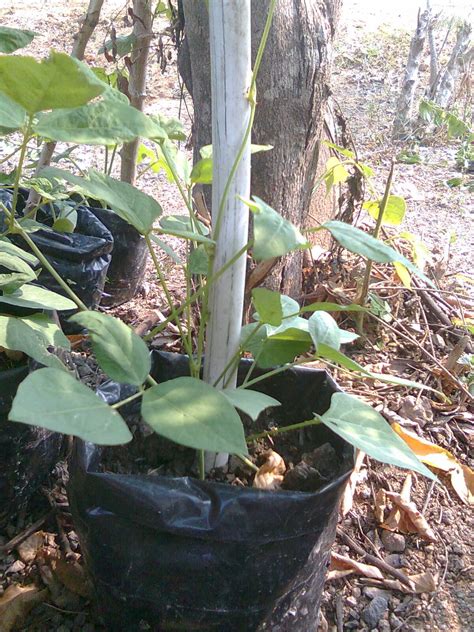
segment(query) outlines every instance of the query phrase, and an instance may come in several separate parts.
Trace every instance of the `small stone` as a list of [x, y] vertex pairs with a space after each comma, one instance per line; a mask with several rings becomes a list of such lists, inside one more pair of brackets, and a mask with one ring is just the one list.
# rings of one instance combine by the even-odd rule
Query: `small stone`
[[352, 596], [348, 596], [345, 601], [348, 606], [353, 608], [357, 606], [358, 602], [358, 600], [354, 597]]
[[372, 600], [373, 599], [377, 597], [381, 597], [387, 600], [387, 602], [390, 597], [390, 592], [376, 587], [371, 587], [367, 586], [369, 587], [364, 587], [363, 592], [365, 596]]
[[370, 603], [362, 612], [362, 618], [370, 629], [376, 628], [379, 622], [388, 608], [388, 600], [385, 598], [380, 596], [376, 596]]
[[361, 595], [361, 590], [359, 587], [355, 586], [352, 589], [352, 594], [356, 599], [360, 597]]
[[386, 555], [384, 558], [387, 564], [391, 565], [395, 568], [400, 568], [402, 565], [401, 561], [401, 557], [400, 555], [396, 553], [391, 553], [393, 554]]
[[360, 628], [360, 621], [358, 620], [351, 620], [351, 621], [344, 623], [344, 629], [352, 629], [359, 630]]
[[391, 632], [391, 627], [388, 621], [383, 619], [378, 623], [378, 631], [381, 632]]
[[385, 549], [391, 553], [402, 552], [406, 549], [406, 541], [404, 536], [387, 530], [383, 530], [381, 536], [382, 542]]
[[19, 573], [24, 569], [26, 565], [20, 560], [18, 560], [9, 566], [5, 573], [6, 575], [10, 574]]

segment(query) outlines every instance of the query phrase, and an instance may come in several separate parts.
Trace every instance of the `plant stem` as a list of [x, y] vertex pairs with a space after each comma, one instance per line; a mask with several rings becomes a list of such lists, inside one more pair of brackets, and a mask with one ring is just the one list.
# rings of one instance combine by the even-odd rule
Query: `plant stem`
[[136, 393], [110, 406], [112, 407], [110, 408], [117, 409], [143, 396], [143, 391], [140, 391]]
[[197, 450], [198, 454], [198, 462], [199, 474], [200, 480], [205, 480], [205, 451], [203, 450]]
[[252, 435], [246, 438], [247, 443], [263, 438], [280, 434], [285, 432], [302, 429], [307, 427], [321, 424], [322, 420], [319, 418], [314, 418], [314, 419], [301, 422], [280, 428], [277, 428], [260, 433]]
[[[395, 162], [392, 160], [390, 169], [383, 197], [380, 205], [375, 227], [372, 235], [376, 240], [378, 238], [383, 221], [384, 214], [387, 207], [394, 173]], [[357, 302], [360, 306], [365, 306], [367, 299], [371, 275], [373, 264], [372, 260], [367, 260], [364, 278], [359, 298]], [[356, 318], [359, 332], [363, 332], [364, 312], [358, 312]]]
[[181, 305], [177, 308], [173, 308], [171, 314], [159, 325], [143, 337], [146, 342], [165, 329], [168, 324], [173, 321], [190, 305], [197, 301], [204, 293], [208, 282], [211, 283], [222, 275], [242, 254], [244, 252], [250, 247], [250, 241], [240, 250], [219, 270], [215, 274], [205, 285], [201, 287]]
[[[160, 264], [157, 258], [150, 239], [149, 235], [145, 236], [148, 249], [152, 258], [158, 278], [166, 297], [169, 306], [172, 311], [176, 311], [174, 309], [173, 300], [160, 266]], [[179, 318], [176, 315], [175, 322], [177, 327], [186, 352], [192, 362], [192, 348], [189, 347], [187, 337], [184, 332]]]
[[22, 173], [22, 170], [28, 143], [30, 138], [32, 119], [32, 115], [29, 115], [26, 127], [24, 131], [20, 150], [20, 154], [15, 176], [13, 191], [12, 206], [12, 212], [10, 218], [10, 230], [13, 231], [15, 223], [15, 218], [17, 202], [18, 198], [19, 184]]
[[[314, 361], [314, 357], [309, 358], [305, 358], [301, 360], [286, 364], [276, 368], [269, 372], [255, 378], [249, 381], [245, 384], [245, 388], [253, 385], [268, 378], [283, 372], [296, 366], [298, 366]], [[243, 389], [244, 386], [242, 385], [237, 388]]]
[[258, 472], [259, 468], [249, 459], [245, 456], [241, 454], [236, 454], [235, 456], [241, 460], [244, 463], [251, 469], [256, 472]]

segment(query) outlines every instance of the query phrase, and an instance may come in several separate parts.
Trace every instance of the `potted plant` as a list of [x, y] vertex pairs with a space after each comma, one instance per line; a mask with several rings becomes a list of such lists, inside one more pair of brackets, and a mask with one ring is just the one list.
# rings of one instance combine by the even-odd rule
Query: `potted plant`
[[[269, 30], [273, 1], [250, 82], [250, 3], [209, 3], [213, 67], [213, 225], [211, 230], [199, 220], [190, 204], [188, 217], [161, 217], [161, 208], [155, 200], [130, 185], [92, 170], [83, 178], [54, 168], [43, 171], [43, 177], [65, 180], [83, 195], [102, 201], [143, 235], [171, 310], [169, 318], [179, 328], [185, 357], [150, 356], [146, 343], [119, 319], [83, 308], [69, 320], [87, 329], [99, 365], [117, 385], [118, 398], [100, 397], [66, 372], [48, 366], [29, 375], [20, 385], [9, 416], [10, 420], [78, 436], [71, 462], [70, 502], [87, 564], [94, 579], [100, 607], [111, 629], [133, 630], [144, 624], [155, 630], [306, 630], [315, 625], [328, 553], [334, 537], [338, 500], [351, 470], [351, 443], [377, 458], [433, 476], [373, 408], [338, 389], [326, 373], [297, 367], [315, 358], [375, 378], [390, 381], [390, 377], [372, 374], [340, 351], [355, 335], [341, 330], [328, 312], [344, 309], [361, 312], [365, 307], [316, 304], [302, 307], [289, 297], [259, 287], [253, 291], [254, 322], [241, 328], [247, 254], [260, 262], [307, 246], [305, 236], [261, 200], [249, 196], [250, 135], [255, 104], [255, 80]], [[130, 443], [133, 434], [120, 413], [137, 405], [146, 426], [158, 433], [153, 447], [161, 468], [178, 454], [187, 464], [183, 476], [126, 475], [104, 471], [100, 446]], [[160, 233], [179, 235], [194, 245], [183, 268], [189, 293], [181, 307], [175, 307], [153, 245], [161, 246]], [[348, 225], [332, 221], [324, 225], [345, 247], [378, 261], [401, 261], [416, 272], [412, 264], [387, 245]], [[329, 477], [323, 474], [324, 452], [335, 467]], [[233, 479], [246, 476], [243, 486], [221, 482], [229, 473]], [[248, 210], [253, 214], [253, 237], [248, 239]], [[291, 482], [283, 470], [293, 460]], [[172, 159], [164, 153], [170, 170], [176, 169]], [[200, 316], [196, 328], [191, 326], [196, 312]], [[286, 460], [279, 458], [285, 447], [289, 450]], [[91, 105], [87, 105], [82, 116], [88, 119]], [[197, 289], [190, 281], [199, 275]], [[210, 168], [208, 162], [195, 170]]]

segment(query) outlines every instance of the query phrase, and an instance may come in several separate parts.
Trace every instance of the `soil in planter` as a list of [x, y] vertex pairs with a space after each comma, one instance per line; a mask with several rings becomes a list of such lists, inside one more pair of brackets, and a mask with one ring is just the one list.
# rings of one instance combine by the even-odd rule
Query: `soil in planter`
[[[295, 491], [314, 492], [338, 476], [347, 468], [347, 464], [330, 443], [325, 442], [315, 448], [314, 434], [307, 429], [287, 432], [260, 439], [252, 443], [249, 449], [249, 459], [259, 468], [267, 462], [270, 455], [275, 452], [282, 457], [287, 468], [280, 488]], [[138, 415], [130, 415], [127, 420], [134, 437], [133, 441], [125, 446], [119, 446], [104, 450], [101, 471], [119, 474], [132, 474], [164, 476], [186, 476], [197, 477], [196, 451], [179, 445], [151, 431]], [[253, 487], [255, 472], [238, 457], [231, 456], [228, 471], [218, 467], [209, 473], [206, 480], [247, 487]], [[263, 432], [277, 427], [275, 415], [270, 412], [260, 415], [256, 423], [243, 414], [242, 417], [247, 434]]]

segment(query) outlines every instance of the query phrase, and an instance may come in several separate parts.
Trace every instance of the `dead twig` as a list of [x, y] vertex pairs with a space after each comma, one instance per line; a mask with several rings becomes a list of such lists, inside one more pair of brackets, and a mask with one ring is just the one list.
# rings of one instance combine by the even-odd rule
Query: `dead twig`
[[344, 542], [367, 562], [398, 579], [402, 583], [412, 590], [413, 588], [413, 583], [405, 574], [383, 560], [368, 553], [339, 527], [337, 527], [337, 534]]
[[52, 513], [51, 511], [50, 511], [37, 520], [21, 533], [15, 536], [8, 542], [0, 547], [0, 555], [7, 554], [15, 548], [30, 536], [43, 526], [44, 523], [48, 520]]

